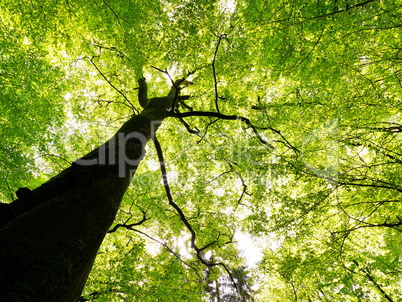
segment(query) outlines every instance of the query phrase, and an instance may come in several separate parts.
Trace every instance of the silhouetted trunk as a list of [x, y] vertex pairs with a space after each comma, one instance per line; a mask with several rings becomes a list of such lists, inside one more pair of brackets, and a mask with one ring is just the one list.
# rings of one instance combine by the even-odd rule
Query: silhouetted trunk
[[167, 115], [164, 106], [154, 106], [146, 109], [126, 122], [108, 142], [76, 161], [68, 168], [36, 189], [20, 195], [18, 199], [11, 204], [12, 213], [6, 218], [7, 222], [0, 227], [0, 301], [77, 302], [78, 301], [100, 246], [108, 230], [113, 222], [123, 196], [139, 163], [143, 156], [145, 144], [158, 128], [159, 124]]

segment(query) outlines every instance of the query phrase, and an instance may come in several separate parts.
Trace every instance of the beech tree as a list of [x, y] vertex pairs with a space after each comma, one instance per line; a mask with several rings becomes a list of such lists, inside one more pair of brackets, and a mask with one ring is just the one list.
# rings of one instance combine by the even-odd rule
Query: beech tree
[[[139, 100], [143, 102], [144, 110], [127, 121], [110, 140], [74, 163], [68, 168], [35, 190], [22, 188], [17, 191], [18, 199], [9, 204], [3, 204], [3, 225], [1, 229], [1, 265], [2, 300], [7, 301], [78, 301], [100, 245], [114, 219], [122, 198], [143, 155], [147, 140], [154, 135], [161, 122], [178, 99], [179, 81], [174, 84], [168, 96], [161, 98], [153, 98], [148, 101], [146, 95], [139, 95]], [[146, 84], [143, 80], [143, 86], [140, 92], [146, 91]]]
[[0, 199], [0, 301], [375, 301], [400, 301], [401, 297], [401, 160], [401, 25], [402, 5], [397, 1], [261, 1], [220, 0], [216, 1], [125, 1], [28, 1], [0, 0], [0, 132]]

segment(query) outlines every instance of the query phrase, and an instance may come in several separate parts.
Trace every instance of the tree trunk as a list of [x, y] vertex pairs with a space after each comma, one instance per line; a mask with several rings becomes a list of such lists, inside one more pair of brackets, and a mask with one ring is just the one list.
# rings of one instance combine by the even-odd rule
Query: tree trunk
[[123, 196], [139, 163], [143, 156], [145, 144], [157, 129], [160, 123], [166, 116], [165, 106], [161, 97], [158, 103], [148, 107], [125, 123], [109, 141], [75, 162], [68, 168], [27, 195], [20, 197], [10, 205], [15, 213], [13, 218], [0, 227], [0, 301], [74, 302], [78, 301], [100, 246], [108, 230], [113, 222]]

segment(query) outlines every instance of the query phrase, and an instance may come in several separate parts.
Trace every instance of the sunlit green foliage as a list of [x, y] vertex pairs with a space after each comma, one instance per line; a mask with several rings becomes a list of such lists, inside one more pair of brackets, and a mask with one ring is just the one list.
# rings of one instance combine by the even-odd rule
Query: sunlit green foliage
[[[402, 129], [401, 113], [402, 103], [402, 4], [395, 0], [240, 1], [111, 0], [27, 1], [0, 0], [0, 120], [1, 194], [3, 202], [10, 202], [12, 194], [20, 186], [34, 187], [108, 138], [123, 121], [141, 109], [136, 100], [137, 78], [147, 76], [151, 96], [164, 95], [170, 80], [151, 66], [167, 70], [174, 79], [195, 70], [190, 79], [195, 83], [185, 90], [193, 97], [186, 103], [196, 110], [215, 111], [216, 85], [221, 113], [248, 117], [259, 132], [275, 149], [263, 145], [245, 123], [202, 117], [185, 118], [191, 128], [200, 130], [199, 136], [189, 134], [177, 119], [168, 118], [157, 133], [163, 148], [174, 200], [182, 209], [197, 233], [197, 243], [201, 247], [215, 242], [203, 252], [206, 258], [225, 263], [233, 273], [246, 266], [252, 290], [248, 293], [258, 301], [398, 301], [402, 299], [401, 259]], [[218, 294], [224, 302], [233, 298], [226, 271], [220, 267], [209, 268], [199, 262], [190, 246], [190, 234], [168, 203], [161, 183], [156, 154], [151, 143], [147, 155], [123, 201], [116, 223], [136, 223], [145, 215], [148, 220], [130, 230], [120, 228], [106, 237], [84, 293], [86, 299], [102, 301], [217, 301]], [[255, 265], [246, 256], [252, 250], [238, 239], [250, 233], [263, 256], [254, 255]]]

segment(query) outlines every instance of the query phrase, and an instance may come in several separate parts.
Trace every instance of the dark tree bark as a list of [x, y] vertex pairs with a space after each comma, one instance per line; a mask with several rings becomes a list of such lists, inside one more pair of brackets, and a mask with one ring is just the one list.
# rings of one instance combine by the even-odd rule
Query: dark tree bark
[[115, 217], [123, 196], [144, 154], [144, 148], [147, 141], [156, 131], [160, 123], [167, 115], [167, 111], [172, 105], [172, 97], [150, 99], [143, 111], [126, 122], [109, 141], [75, 162], [71, 166], [30, 193], [18, 199], [11, 204], [14, 212], [12, 217], [0, 227], [0, 301], [14, 302], [18, 301], [25, 302], [33, 301], [48, 302], [74, 302], [78, 301], [100, 246]]

